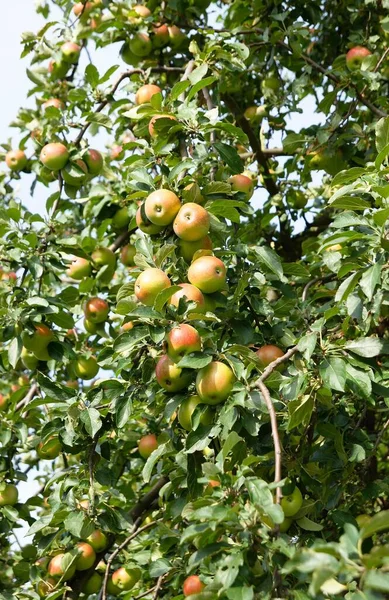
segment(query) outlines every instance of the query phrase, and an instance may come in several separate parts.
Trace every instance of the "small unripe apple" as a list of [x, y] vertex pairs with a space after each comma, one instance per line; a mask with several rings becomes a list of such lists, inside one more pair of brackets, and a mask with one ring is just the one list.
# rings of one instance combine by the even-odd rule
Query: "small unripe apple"
[[57, 436], [53, 436], [44, 442], [40, 442], [36, 449], [37, 454], [40, 459], [47, 460], [52, 460], [58, 457], [62, 450], [62, 446]]
[[48, 568], [48, 573], [51, 577], [61, 579], [65, 581], [70, 579], [74, 576], [76, 569], [73, 562], [70, 566], [66, 568], [63, 563], [67, 563], [68, 554], [60, 553], [52, 558], [49, 563]]
[[[181, 426], [187, 431], [191, 431], [193, 426], [192, 423], [192, 417], [195, 410], [198, 405], [202, 402], [199, 396], [195, 395], [184, 400], [181, 404], [178, 411], [178, 420]], [[206, 411], [201, 415], [200, 420], [200, 424], [208, 425], [212, 423], [213, 419], [213, 413], [211, 408], [207, 407]]]
[[155, 371], [157, 381], [162, 388], [169, 392], [177, 392], [187, 387], [192, 379], [192, 374], [184, 371], [175, 364], [168, 355], [163, 355], [158, 361]]
[[158, 445], [158, 442], [155, 434], [149, 434], [142, 437], [138, 442], [138, 450], [142, 458], [146, 459], [150, 456], [153, 451], [157, 449]]
[[261, 106], [251, 106], [246, 109], [244, 113], [244, 117], [248, 120], [254, 123], [259, 121], [264, 118], [267, 114], [267, 109], [265, 105]]
[[81, 47], [77, 44], [73, 42], [65, 42], [61, 47], [61, 53], [64, 61], [71, 64], [75, 64], [78, 60], [80, 55]]
[[153, 116], [150, 121], [148, 127], [149, 133], [152, 138], [156, 138], [158, 136], [158, 132], [155, 127], [155, 122], [159, 119], [168, 119], [173, 121], [177, 121], [176, 117], [174, 115], [168, 114], [158, 114], [154, 116]]
[[213, 293], [222, 290], [225, 285], [226, 279], [226, 268], [223, 262], [219, 258], [212, 256], [203, 256], [193, 261], [188, 270], [188, 278], [191, 284], [197, 287], [204, 293]]
[[65, 107], [64, 103], [59, 99], [57, 98], [51, 98], [49, 99], [43, 103], [42, 108], [45, 110], [50, 107], [53, 107], [58, 109], [59, 110], [63, 110]]
[[104, 164], [104, 160], [102, 155], [99, 151], [94, 149], [88, 148], [83, 155], [83, 159], [87, 166], [88, 170], [91, 175], [98, 175], [103, 168]]
[[9, 151], [6, 155], [6, 163], [10, 170], [17, 172], [23, 170], [27, 164], [28, 160], [23, 150], [17, 149], [19, 150], [13, 150]]
[[53, 578], [46, 578], [48, 579], [43, 579], [38, 582], [36, 589], [36, 591], [40, 598], [45, 598], [56, 589], [57, 582], [58, 581]]
[[218, 361], [214, 361], [209, 364], [198, 371], [196, 382], [196, 387], [197, 393], [200, 397], [203, 403], [214, 405], [218, 404], [227, 399], [231, 392], [236, 379], [234, 374], [230, 367], [227, 365]]
[[142, 57], [148, 56], [152, 50], [152, 43], [149, 36], [145, 33], [137, 33], [129, 42], [129, 47], [131, 51], [135, 56]]
[[38, 359], [34, 354], [33, 352], [24, 347], [22, 348], [21, 357], [21, 361], [23, 365], [26, 369], [33, 370], [31, 371], [35, 370], [38, 364]]
[[[261, 363], [263, 368], [265, 368], [271, 363], [275, 360], [284, 356], [284, 352], [278, 347], [274, 345], [265, 345], [260, 348], [256, 351], [256, 355], [257, 355]], [[282, 364], [276, 369], [282, 370], [286, 367]]]
[[[282, 523], [278, 525], [279, 529], [280, 532], [283, 533], [287, 532], [294, 520], [290, 517], [285, 517]], [[274, 522], [271, 518], [266, 516], [262, 516], [261, 521], [266, 525], [272, 529], [276, 526]]]
[[135, 55], [130, 48], [129, 44], [126, 41], [122, 46], [120, 51], [120, 55], [122, 59], [125, 63], [134, 67], [135, 67], [140, 63], [141, 59], [140, 57]]
[[191, 575], [185, 579], [183, 586], [183, 593], [185, 597], [190, 596], [196, 594], [200, 594], [205, 587], [205, 584], [201, 580], [199, 576], [195, 575]]
[[85, 583], [82, 588], [82, 592], [87, 596], [91, 595], [96, 594], [100, 591], [102, 587], [103, 579], [102, 575], [96, 572], [94, 572], [91, 576]]
[[95, 324], [100, 323], [106, 321], [109, 313], [109, 306], [106, 300], [97, 297], [93, 297], [86, 302], [84, 306], [84, 313], [87, 320]]
[[170, 38], [169, 31], [167, 25], [163, 24], [152, 28], [153, 32], [152, 43], [155, 48], [161, 48], [169, 43]]
[[69, 153], [65, 145], [61, 143], [49, 143], [42, 148], [40, 155], [40, 161], [49, 169], [53, 171], [57, 171], [63, 169], [67, 163], [69, 158]]
[[131, 568], [121, 567], [112, 574], [112, 581], [114, 585], [123, 591], [127, 591], [133, 588], [139, 580], [141, 576], [141, 570], [138, 568]]
[[199, 250], [205, 249], [206, 250], [212, 250], [213, 245], [211, 240], [209, 236], [205, 236], [205, 237], [193, 242], [194, 241], [185, 241], [181, 239], [179, 242], [179, 252], [186, 262], [190, 263], [195, 253]]
[[172, 191], [165, 189], [160, 189], [151, 193], [146, 199], [144, 207], [147, 218], [154, 224], [160, 226], [166, 226], [173, 222], [173, 221], [181, 207], [181, 202], [177, 195]]
[[65, 166], [65, 168], [61, 170], [61, 174], [64, 181], [66, 183], [69, 185], [77, 188], [82, 186], [86, 182], [88, 175], [88, 169], [86, 163], [81, 159], [76, 159], [78, 160], [68, 162]]
[[11, 506], [15, 505], [18, 501], [18, 490], [15, 485], [11, 484], [6, 484], [4, 489], [0, 490], [0, 507], [7, 506]]
[[189, 242], [195, 242], [207, 236], [210, 226], [210, 216], [207, 210], [198, 204], [190, 202], [183, 205], [176, 216], [173, 225], [173, 229], [176, 235], [182, 240]]
[[122, 248], [120, 255], [120, 259], [123, 265], [128, 266], [134, 266], [134, 258], [137, 252], [135, 246], [131, 245], [127, 245]]
[[94, 264], [97, 268], [99, 270], [105, 267], [106, 268], [103, 274], [99, 276], [99, 280], [104, 283], [108, 283], [111, 281], [115, 271], [116, 263], [116, 256], [114, 252], [108, 248], [103, 247], [99, 247], [92, 253], [91, 257]]
[[92, 546], [88, 543], [84, 542], [81, 542], [77, 544], [76, 548], [78, 552], [78, 556], [75, 563], [76, 569], [78, 571], [82, 571], [87, 570], [92, 567], [96, 559], [96, 554]]
[[76, 376], [81, 379], [85, 380], [89, 380], [94, 378], [97, 374], [99, 370], [98, 363], [94, 357], [85, 358], [87, 357], [78, 357], [73, 364], [73, 369]]
[[346, 55], [346, 62], [347, 66], [351, 71], [360, 69], [363, 61], [367, 56], [371, 55], [371, 52], [365, 47], [360, 46], [356, 46], [348, 51]]
[[91, 264], [87, 259], [80, 257], [74, 256], [72, 262], [72, 263], [68, 269], [67, 268], [66, 274], [77, 281], [89, 276], [91, 272]]
[[150, 221], [143, 218], [141, 208], [138, 208], [136, 215], [136, 222], [139, 229], [143, 232], [149, 235], [155, 235], [164, 230], [163, 226], [159, 226], [154, 224]]
[[303, 502], [303, 497], [298, 487], [296, 486], [291, 494], [282, 497], [281, 502], [281, 507], [286, 517], [292, 517], [298, 513], [302, 506]]
[[158, 86], [153, 84], [148, 84], [140, 87], [136, 93], [135, 97], [135, 101], [136, 105], [140, 105], [144, 104], [149, 103], [152, 97], [156, 94], [161, 93], [162, 89]]
[[113, 228], [118, 230], [123, 229], [127, 227], [131, 220], [131, 218], [128, 211], [128, 207], [125, 206], [118, 209], [112, 219], [112, 224]]
[[108, 544], [108, 540], [106, 535], [102, 531], [98, 530], [94, 530], [86, 539], [86, 540], [94, 550], [95, 552], [100, 553], [106, 548]]
[[254, 190], [254, 181], [245, 175], [241, 174], [237, 174], [229, 178], [228, 181], [231, 185], [233, 191], [241, 192], [245, 194], [247, 200], [251, 198], [253, 194]]
[[147, 306], [152, 306], [154, 303], [158, 294], [163, 290], [171, 286], [170, 278], [161, 270], [156, 268], [149, 268], [142, 272], [138, 277], [135, 283], [135, 294], [138, 300], [143, 304]]
[[178, 285], [182, 289], [174, 293], [170, 298], [170, 302], [173, 306], [178, 307], [180, 299], [183, 298], [188, 302], [195, 302], [196, 304], [195, 308], [187, 312], [190, 313], [190, 312], [203, 313], [205, 310], [205, 299], [203, 294], [198, 288], [193, 285], [184, 283]]
[[181, 358], [193, 352], [200, 351], [201, 349], [201, 339], [199, 334], [195, 328], [190, 325], [183, 323], [172, 328], [166, 336], [167, 350], [168, 356], [175, 362], [179, 362]]

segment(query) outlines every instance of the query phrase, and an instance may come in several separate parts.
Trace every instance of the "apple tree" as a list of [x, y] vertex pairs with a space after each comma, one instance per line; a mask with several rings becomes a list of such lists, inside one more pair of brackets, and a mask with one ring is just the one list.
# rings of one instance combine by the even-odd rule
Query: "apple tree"
[[[389, 121], [388, 2], [380, 0], [294, 0], [150, 0], [142, 5], [129, 0], [40, 0], [36, 7], [45, 22], [39, 32], [23, 34], [22, 56], [28, 59], [29, 103], [15, 114], [12, 140], [3, 141], [1, 180], [0, 305], [1, 327], [0, 366], [0, 600], [100, 598], [191, 600], [315, 599], [382, 600], [389, 597], [389, 334]], [[44, 199], [46, 210], [35, 210], [38, 199]]]

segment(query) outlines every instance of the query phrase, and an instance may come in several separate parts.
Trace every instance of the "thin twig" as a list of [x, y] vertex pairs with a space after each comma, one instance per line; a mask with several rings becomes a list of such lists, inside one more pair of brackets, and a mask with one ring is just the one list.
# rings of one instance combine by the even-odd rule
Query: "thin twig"
[[139, 600], [152, 593], [156, 588], [156, 586], [153, 586], [153, 587], [140, 594], [133, 598], [133, 600]]
[[123, 231], [125, 232], [121, 233], [109, 247], [110, 250], [114, 252], [123, 245], [127, 242], [130, 235], [130, 231]]
[[306, 284], [303, 290], [301, 300], [302, 298], [302, 302], [306, 301], [308, 297], [308, 293], [311, 287], [315, 284], [319, 282], [323, 282], [324, 283], [332, 280], [335, 277], [332, 275], [327, 275], [329, 276], [322, 277], [318, 277], [311, 280]]
[[36, 394], [38, 391], [38, 385], [35, 383], [33, 383], [30, 389], [24, 398], [16, 405], [15, 410], [18, 411], [23, 408], [26, 407]]
[[153, 595], [153, 600], [156, 600], [157, 598], [163, 582], [165, 575], [163, 575], [158, 578], [157, 583], [155, 587], [155, 591]]

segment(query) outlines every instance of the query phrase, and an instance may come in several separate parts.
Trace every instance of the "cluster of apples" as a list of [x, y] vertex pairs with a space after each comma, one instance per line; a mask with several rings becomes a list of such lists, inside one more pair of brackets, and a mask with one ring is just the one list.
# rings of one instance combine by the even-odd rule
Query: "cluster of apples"
[[89, 179], [100, 174], [104, 163], [102, 154], [97, 150], [88, 148], [83, 152], [82, 157], [73, 161], [70, 158], [70, 154], [68, 148], [62, 142], [52, 142], [44, 146], [40, 153], [40, 162], [51, 172], [60, 172], [64, 182], [69, 185], [77, 188], [81, 186]]
[[71, 41], [67, 41], [62, 44], [59, 50], [58, 56], [50, 61], [48, 67], [48, 71], [53, 79], [64, 79], [72, 66], [78, 62], [81, 50], [81, 46], [76, 43]]

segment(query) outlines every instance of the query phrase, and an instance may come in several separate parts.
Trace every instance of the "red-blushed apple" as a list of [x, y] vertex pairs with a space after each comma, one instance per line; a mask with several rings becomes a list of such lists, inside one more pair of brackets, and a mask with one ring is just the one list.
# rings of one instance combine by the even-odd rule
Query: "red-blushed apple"
[[40, 155], [40, 160], [44, 166], [53, 171], [57, 171], [63, 169], [67, 163], [69, 158], [69, 154], [68, 150], [65, 145], [59, 142], [55, 142], [45, 145], [42, 149]]
[[191, 575], [184, 580], [183, 587], [183, 593], [185, 597], [197, 594], [200, 594], [205, 587], [205, 584], [201, 580], [199, 576], [195, 575]]
[[23, 346], [34, 353], [39, 352], [46, 349], [48, 345], [54, 338], [54, 334], [52, 330], [46, 325], [42, 323], [34, 324], [35, 332], [31, 335], [26, 331], [22, 333]]
[[129, 18], [130, 23], [137, 24], [141, 23], [143, 19], [145, 19], [150, 16], [151, 16], [151, 12], [149, 8], [144, 5], [136, 5], [132, 7], [131, 6], [131, 10], [135, 12], [140, 18], [132, 17]]
[[73, 563], [69, 566], [65, 566], [71, 563], [68, 562], [68, 554], [60, 553], [53, 557], [50, 561], [48, 567], [48, 573], [51, 577], [61, 579], [64, 581], [71, 579], [74, 575], [76, 571], [75, 564]]
[[191, 284], [197, 287], [204, 293], [213, 293], [221, 290], [224, 288], [226, 280], [226, 268], [223, 262], [219, 258], [212, 256], [203, 256], [193, 261], [188, 270], [188, 278]]
[[18, 490], [15, 485], [11, 484], [6, 484], [3, 489], [0, 489], [0, 507], [7, 506], [14, 506], [18, 501]]
[[173, 221], [181, 207], [181, 202], [177, 195], [169, 190], [165, 189], [161, 189], [153, 192], [146, 198], [144, 208], [147, 219], [157, 226], [166, 226], [173, 222]]
[[39, 597], [43, 599], [44, 598], [45, 598], [51, 593], [56, 590], [55, 589], [57, 584], [57, 580], [53, 578], [46, 578], [48, 579], [43, 579], [39, 581], [36, 587], [36, 591]]
[[98, 363], [94, 357], [87, 358], [82, 356], [75, 359], [72, 366], [76, 377], [85, 380], [89, 380], [94, 378], [97, 374], [99, 370]]
[[62, 177], [65, 183], [69, 185], [77, 188], [82, 186], [87, 180], [88, 176], [88, 169], [86, 163], [81, 159], [76, 159], [78, 160], [68, 162], [65, 166], [61, 171]]
[[[260, 348], [255, 352], [260, 361], [263, 368], [265, 368], [271, 363], [277, 359], [284, 356], [284, 352], [278, 347], [274, 345], [265, 345]], [[282, 370], [286, 367], [283, 363], [276, 369]]]
[[173, 225], [173, 229], [176, 235], [182, 240], [189, 242], [196, 242], [208, 235], [210, 224], [210, 216], [207, 210], [198, 204], [190, 202], [183, 205], [176, 216]]
[[360, 69], [363, 61], [367, 56], [371, 55], [371, 52], [366, 47], [360, 46], [356, 46], [348, 51], [346, 55], [346, 63], [349, 70], [356, 70]]
[[155, 48], [161, 48], [169, 43], [170, 37], [168, 28], [166, 24], [158, 25], [153, 28], [153, 32], [152, 43]]
[[197, 393], [200, 397], [203, 403], [211, 405], [215, 405], [220, 403], [227, 399], [231, 392], [236, 379], [232, 369], [227, 365], [218, 361], [214, 361], [209, 364], [198, 371], [196, 382], [196, 387]]
[[86, 538], [86, 540], [94, 550], [97, 554], [101, 552], [107, 547], [108, 543], [108, 539], [106, 535], [101, 531], [96, 529]]
[[123, 332], [128, 331], [133, 329], [134, 325], [133, 321], [129, 321], [125, 323], [121, 326], [121, 331]]
[[135, 265], [134, 260], [134, 258], [137, 252], [135, 246], [131, 245], [127, 245], [122, 248], [120, 255], [120, 259], [123, 265], [128, 266], [133, 266]]
[[292, 517], [298, 513], [302, 506], [303, 502], [303, 497], [298, 487], [296, 486], [291, 494], [282, 497], [281, 502], [281, 507], [283, 510], [285, 517]]
[[7, 153], [5, 158], [8, 168], [12, 171], [18, 172], [24, 169], [27, 164], [28, 160], [23, 150], [17, 149], [19, 150], [12, 150]]
[[52, 436], [44, 442], [39, 443], [36, 449], [37, 454], [40, 459], [47, 460], [52, 460], [58, 457], [62, 450], [62, 446], [57, 436]]
[[135, 283], [135, 294], [139, 302], [147, 306], [153, 306], [157, 296], [163, 290], [171, 286], [170, 278], [161, 270], [156, 268], [149, 268], [142, 272], [138, 277]]
[[179, 362], [179, 360], [188, 354], [201, 350], [201, 337], [195, 328], [190, 325], [183, 323], [172, 328], [166, 336], [167, 350], [168, 356], [175, 362]]
[[83, 159], [87, 166], [88, 172], [92, 175], [98, 175], [101, 171], [104, 165], [104, 160], [102, 154], [98, 150], [89, 148], [82, 155]]
[[185, 41], [186, 40], [186, 36], [177, 25], [172, 25], [168, 28], [169, 34], [169, 38], [170, 44], [172, 48], [177, 49], [181, 47]]
[[53, 107], [59, 109], [57, 110], [62, 110], [66, 107], [63, 101], [57, 98], [50, 98], [43, 103], [42, 108], [45, 110], [50, 107]]
[[131, 219], [127, 205], [118, 209], [114, 215], [112, 219], [112, 225], [114, 229], [118, 230], [122, 229], [127, 228], [129, 223], [130, 223]]
[[147, 84], [140, 87], [136, 93], [135, 97], [135, 101], [136, 105], [140, 105], [144, 104], [149, 103], [152, 97], [156, 94], [161, 93], [162, 89], [158, 86], [153, 84]]
[[231, 185], [232, 190], [235, 191], [241, 192], [245, 194], [247, 200], [251, 198], [253, 194], [254, 190], [254, 183], [252, 179], [243, 174], [237, 174], [230, 177], [228, 181]]
[[212, 250], [213, 246], [212, 241], [208, 235], [194, 242], [190, 241], [185, 241], [181, 239], [179, 242], [179, 252], [186, 262], [190, 263], [195, 253], [199, 250]]
[[146, 459], [150, 456], [153, 451], [157, 449], [158, 445], [158, 442], [155, 434], [149, 434], [142, 437], [138, 442], [138, 450], [142, 458]]
[[164, 228], [160, 226], [154, 224], [147, 219], [146, 221], [142, 216], [142, 210], [140, 206], [136, 213], [136, 223], [139, 229], [144, 233], [151, 235], [155, 235], [161, 232]]
[[139, 580], [141, 576], [141, 571], [139, 568], [135, 568], [121, 567], [115, 571], [112, 575], [112, 581], [114, 585], [123, 591], [127, 591], [133, 588]]
[[[180, 424], [186, 431], [191, 431], [193, 427], [192, 421], [192, 417], [195, 410], [198, 405], [202, 403], [202, 402], [199, 396], [193, 395], [182, 402], [179, 408], [177, 417]], [[208, 407], [201, 416], [200, 419], [200, 423], [206, 425], [210, 425], [213, 421], [213, 411]]]
[[139, 32], [134, 37], [130, 39], [129, 43], [129, 47], [131, 51], [134, 55], [142, 58], [149, 55], [152, 50], [152, 43], [149, 36], [145, 33]]
[[84, 279], [82, 278], [88, 277], [91, 273], [91, 266], [90, 261], [86, 259], [81, 257], [74, 256], [71, 264], [65, 273], [70, 277], [78, 281]]
[[78, 556], [75, 563], [76, 569], [78, 571], [82, 571], [87, 570], [93, 566], [95, 562], [96, 558], [96, 554], [92, 546], [88, 543], [84, 542], [80, 542], [75, 546], [78, 552]]
[[106, 321], [109, 313], [109, 306], [106, 300], [102, 299], [98, 297], [93, 297], [86, 301], [84, 306], [84, 310], [85, 318], [89, 321], [96, 324]]
[[84, 584], [82, 587], [82, 592], [87, 596], [91, 595], [96, 594], [101, 590], [103, 582], [103, 577], [98, 572], [94, 572], [88, 580]]
[[91, 1], [83, 2], [80, 1], [75, 4], [72, 9], [75, 16], [79, 17], [83, 20], [87, 19], [87, 18], [94, 7], [93, 3]]
[[176, 392], [188, 387], [192, 377], [192, 372], [185, 372], [181, 367], [180, 369], [168, 355], [164, 355], [158, 360], [155, 371], [157, 381], [162, 388], [169, 392]]
[[81, 47], [77, 44], [73, 42], [65, 42], [60, 48], [63, 60], [68, 63], [74, 64], [78, 61], [81, 51]]
[[160, 114], [154, 115], [151, 119], [149, 123], [148, 129], [149, 133], [152, 138], [156, 138], [158, 136], [158, 132], [156, 128], [155, 129], [155, 124], [158, 119], [168, 119], [173, 121], [177, 121], [176, 117], [173, 115], [166, 113], [164, 114]]
[[191, 309], [188, 313], [193, 312], [200, 313], [204, 312], [205, 308], [205, 299], [203, 294], [198, 288], [193, 285], [187, 283], [183, 283], [178, 286], [182, 289], [174, 293], [170, 298], [170, 302], [173, 306], [178, 307], [180, 299], [183, 298], [188, 302], [195, 302], [196, 304], [195, 308]]

